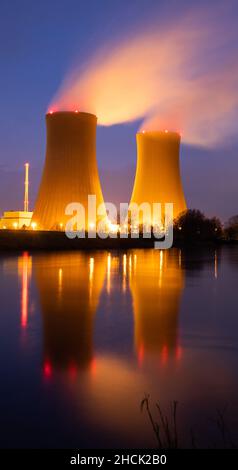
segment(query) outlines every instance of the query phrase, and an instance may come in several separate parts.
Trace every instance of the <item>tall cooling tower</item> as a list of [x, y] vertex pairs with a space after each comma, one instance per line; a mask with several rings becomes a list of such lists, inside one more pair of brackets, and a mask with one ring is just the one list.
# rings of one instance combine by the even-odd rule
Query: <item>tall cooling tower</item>
[[[164, 213], [164, 203], [174, 203], [173, 214], [175, 219], [180, 213], [186, 210], [186, 204], [184, 196], [180, 173], [179, 151], [180, 145], [180, 136], [177, 132], [159, 131], [144, 131], [137, 133], [137, 167], [133, 191], [131, 199], [131, 203], [135, 203], [140, 204], [146, 202], [150, 204], [157, 203], [162, 203], [162, 216]], [[140, 212], [140, 223], [142, 222]], [[151, 224], [154, 222], [150, 220]]]
[[[41, 182], [32, 219], [40, 229], [51, 230], [63, 227], [69, 218], [65, 213], [65, 209], [68, 204], [74, 202], [80, 203], [84, 205], [86, 214], [88, 205], [88, 195], [96, 195], [96, 200], [97, 206], [103, 202], [103, 198], [99, 178], [96, 159], [96, 127], [97, 119], [95, 115], [82, 112], [55, 112], [46, 114], [47, 139], [45, 163]], [[88, 227], [88, 222], [86, 218], [86, 230]]]

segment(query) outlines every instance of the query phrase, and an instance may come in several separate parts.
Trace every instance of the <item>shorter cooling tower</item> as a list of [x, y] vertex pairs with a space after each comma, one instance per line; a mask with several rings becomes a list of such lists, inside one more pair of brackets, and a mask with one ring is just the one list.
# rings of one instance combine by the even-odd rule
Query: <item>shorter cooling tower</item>
[[[47, 139], [45, 163], [41, 182], [35, 206], [33, 217], [33, 222], [37, 224], [37, 228], [48, 230], [52, 230], [64, 227], [70, 216], [65, 214], [66, 205], [73, 202], [81, 203], [85, 208], [87, 215], [88, 199], [88, 195], [96, 195], [96, 201], [97, 207], [104, 202], [99, 179], [96, 158], [96, 127], [97, 119], [95, 115], [82, 112], [55, 112], [46, 114]], [[85, 227], [87, 230], [89, 221], [86, 218]]]
[[[139, 205], [146, 202], [151, 205], [154, 203], [162, 203], [162, 217], [164, 214], [164, 203], [174, 203], [173, 213], [174, 219], [187, 208], [184, 196], [180, 173], [179, 151], [180, 145], [180, 136], [177, 132], [161, 131], [142, 131], [137, 134], [137, 167], [133, 191], [131, 199], [131, 203], [136, 203]], [[140, 213], [139, 223], [142, 223], [142, 213]], [[148, 222], [153, 224], [153, 219]]]

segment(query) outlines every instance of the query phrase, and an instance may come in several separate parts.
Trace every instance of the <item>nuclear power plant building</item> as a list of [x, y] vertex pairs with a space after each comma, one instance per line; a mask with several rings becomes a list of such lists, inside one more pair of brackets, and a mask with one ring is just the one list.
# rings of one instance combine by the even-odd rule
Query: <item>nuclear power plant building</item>
[[[173, 217], [175, 218], [186, 209], [186, 204], [181, 180], [180, 171], [179, 151], [180, 147], [180, 136], [177, 132], [161, 131], [142, 131], [137, 134], [137, 167], [133, 191], [130, 204], [135, 203], [139, 205], [146, 202], [151, 205], [154, 203], [161, 203], [162, 217], [164, 216], [164, 203], [173, 203]], [[145, 223], [149, 222], [153, 225], [152, 215], [150, 220]], [[142, 215], [140, 211], [140, 224]]]
[[65, 112], [49, 112], [46, 116], [47, 138], [45, 163], [41, 182], [35, 206], [33, 217], [33, 222], [37, 224], [37, 228], [45, 230], [56, 230], [65, 226], [70, 217], [65, 212], [67, 205], [74, 202], [84, 205], [86, 216], [85, 228], [88, 229], [89, 221], [87, 218], [88, 195], [95, 195], [97, 207], [104, 202], [98, 172], [96, 158], [96, 129], [97, 119], [95, 115], [82, 112]]

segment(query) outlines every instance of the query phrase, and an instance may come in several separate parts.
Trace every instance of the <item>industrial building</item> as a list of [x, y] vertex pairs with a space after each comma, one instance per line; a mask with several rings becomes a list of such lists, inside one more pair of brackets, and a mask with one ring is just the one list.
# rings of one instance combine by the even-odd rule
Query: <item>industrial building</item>
[[[139, 205], [146, 202], [151, 205], [154, 203], [162, 203], [162, 220], [164, 217], [164, 203], [173, 203], [173, 216], [176, 217], [187, 208], [183, 191], [180, 173], [179, 151], [180, 147], [180, 136], [177, 132], [163, 131], [146, 131], [138, 132], [136, 136], [137, 144], [137, 167], [133, 191], [130, 204], [135, 203]], [[139, 223], [145, 222], [142, 220], [142, 212], [139, 213]], [[145, 221], [153, 226], [152, 214], [151, 219]]]
[[18, 211], [5, 211], [0, 221], [0, 228], [3, 229], [23, 229], [25, 228], [30, 227], [31, 224], [32, 212]]
[[98, 172], [96, 157], [96, 127], [97, 119], [95, 115], [78, 111], [70, 112], [60, 111], [58, 112], [49, 112], [46, 116], [47, 138], [45, 163], [41, 182], [34, 210], [33, 219], [33, 223], [37, 224], [37, 229], [50, 230], [58, 230], [63, 229], [70, 217], [65, 212], [67, 205], [74, 202], [80, 203], [84, 206], [86, 214], [85, 229], [89, 228], [90, 222], [87, 217], [88, 195], [95, 195], [97, 207], [104, 202]]
[[[29, 190], [29, 163], [25, 163], [25, 175], [24, 190], [25, 188], [24, 195], [24, 210], [16, 211], [17, 210], [5, 211], [3, 216], [0, 220], [0, 229], [23, 229], [31, 227], [31, 221], [33, 213], [29, 209], [29, 198], [28, 194]], [[33, 222], [33, 229], [35, 225]]]

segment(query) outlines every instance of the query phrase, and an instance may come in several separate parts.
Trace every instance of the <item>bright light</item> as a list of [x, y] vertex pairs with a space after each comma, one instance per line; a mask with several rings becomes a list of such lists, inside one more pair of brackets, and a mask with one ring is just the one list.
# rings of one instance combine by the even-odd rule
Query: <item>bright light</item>
[[36, 222], [32, 222], [31, 225], [32, 229], [35, 230], [37, 226]]
[[110, 294], [111, 286], [111, 255], [109, 252], [107, 259], [107, 293]]
[[168, 133], [168, 131], [169, 130], [165, 129], [165, 133]]
[[60, 223], [60, 227], [62, 230], [63, 226], [63, 223]]
[[91, 256], [89, 265], [90, 267], [89, 273], [89, 277], [90, 283], [91, 283], [93, 279], [94, 267], [94, 258], [92, 257]]
[[51, 363], [47, 360], [46, 360], [43, 367], [43, 373], [45, 378], [50, 378], [52, 374], [52, 368]]
[[90, 222], [89, 227], [92, 231], [95, 227], [95, 224], [94, 223], [91, 223]]
[[78, 113], [80, 111], [76, 110], [75, 109], [75, 113]]
[[109, 230], [114, 233], [118, 232], [119, 228], [119, 224], [115, 224], [109, 223]]
[[53, 110], [51, 110], [50, 109], [49, 114], [53, 114]]
[[127, 233], [128, 229], [128, 224], [125, 223], [120, 226], [119, 227], [119, 231], [122, 233]]
[[4, 224], [3, 229], [6, 229], [6, 226]]
[[18, 225], [17, 222], [14, 222], [13, 225], [14, 229], [17, 229]]
[[182, 227], [180, 226], [178, 227], [181, 232], [182, 228]]

